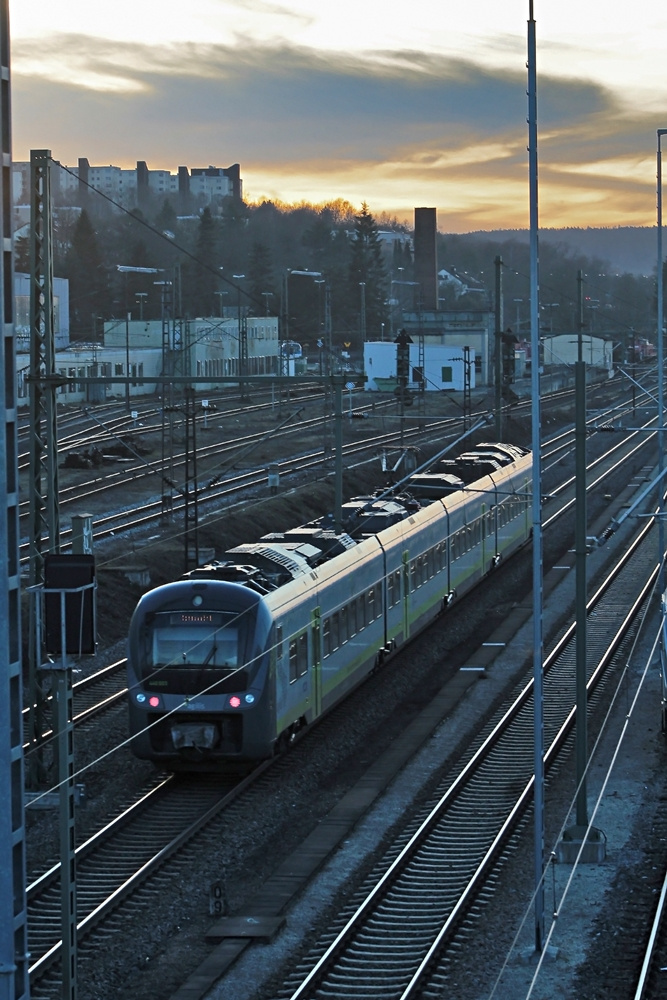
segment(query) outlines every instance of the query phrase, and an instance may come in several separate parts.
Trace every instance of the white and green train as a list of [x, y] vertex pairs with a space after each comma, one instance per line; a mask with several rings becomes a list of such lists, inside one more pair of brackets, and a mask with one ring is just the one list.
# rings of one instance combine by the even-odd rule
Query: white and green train
[[[510, 446], [485, 445], [467, 454], [466, 482], [454, 479], [452, 466], [440, 478], [448, 483], [445, 496], [418, 500], [402, 495], [389, 499], [361, 498], [343, 506], [345, 532], [337, 534], [325, 519], [233, 549], [218, 562], [191, 572], [184, 579], [152, 589], [140, 599], [131, 621], [128, 650], [130, 724], [134, 754], [171, 770], [219, 770], [229, 763], [267, 759], [346, 696], [374, 670], [527, 541], [531, 535], [532, 455]], [[498, 449], [505, 458], [489, 461], [489, 449]]]

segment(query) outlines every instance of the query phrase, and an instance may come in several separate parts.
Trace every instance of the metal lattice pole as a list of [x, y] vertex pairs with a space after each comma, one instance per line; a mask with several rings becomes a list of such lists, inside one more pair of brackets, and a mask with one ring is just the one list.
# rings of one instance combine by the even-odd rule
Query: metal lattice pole
[[29, 1000], [27, 922], [25, 895], [25, 848], [22, 700], [18, 502], [19, 498], [13, 280], [11, 200], [11, 101], [9, 51], [9, 0], [0, 0], [0, 59], [2, 79], [0, 94], [0, 138], [3, 166], [0, 176], [0, 227], [2, 234], [2, 266], [0, 270], [0, 300], [2, 304], [3, 376], [0, 386], [0, 405], [4, 421], [4, 431], [0, 448], [0, 503], [3, 513], [0, 523], [0, 563], [4, 577], [0, 589], [0, 616], [4, 626], [0, 635], [0, 675], [2, 686], [0, 697], [0, 816], [0, 1000]]

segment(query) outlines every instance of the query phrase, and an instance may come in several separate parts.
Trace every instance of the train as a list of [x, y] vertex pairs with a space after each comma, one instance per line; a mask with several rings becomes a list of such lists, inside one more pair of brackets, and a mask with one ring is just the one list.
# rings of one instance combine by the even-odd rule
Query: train
[[491, 442], [408, 479], [397, 489], [385, 489], [344, 503], [337, 526], [332, 515], [231, 548], [217, 560], [142, 595], [132, 616], [128, 636], [128, 683], [131, 748], [135, 755], [169, 771], [218, 771], [267, 759], [286, 748], [303, 728], [312, 725], [403, 646], [529, 540], [532, 528], [532, 455], [527, 449]]

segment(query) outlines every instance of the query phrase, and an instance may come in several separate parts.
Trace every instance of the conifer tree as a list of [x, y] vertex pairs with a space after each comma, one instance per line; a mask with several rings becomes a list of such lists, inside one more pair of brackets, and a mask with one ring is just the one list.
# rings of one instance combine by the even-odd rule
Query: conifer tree
[[65, 275], [69, 280], [70, 306], [70, 329], [74, 339], [91, 339], [99, 318], [104, 319], [110, 315], [110, 307], [109, 282], [96, 234], [87, 211], [83, 208], [74, 227], [70, 248], [66, 258]]
[[220, 290], [220, 283], [216, 273], [219, 269], [217, 243], [217, 225], [208, 206], [202, 211], [199, 221], [195, 253], [196, 261], [190, 261], [183, 277], [185, 286], [187, 274], [187, 313], [191, 316], [215, 316], [215, 293]]
[[355, 314], [358, 318], [357, 325], [357, 335], [353, 342], [358, 350], [362, 350], [364, 332], [366, 339], [379, 339], [382, 322], [386, 322], [387, 274], [383, 256], [382, 246], [374, 218], [368, 209], [367, 203], [363, 203], [361, 212], [355, 217], [355, 230], [350, 249], [351, 255], [348, 285], [349, 305], [352, 321]]
[[249, 256], [248, 276], [250, 280], [250, 311], [252, 315], [270, 314], [278, 312], [279, 303], [275, 293], [274, 282], [271, 263], [271, 256], [268, 246], [256, 239], [252, 244]]

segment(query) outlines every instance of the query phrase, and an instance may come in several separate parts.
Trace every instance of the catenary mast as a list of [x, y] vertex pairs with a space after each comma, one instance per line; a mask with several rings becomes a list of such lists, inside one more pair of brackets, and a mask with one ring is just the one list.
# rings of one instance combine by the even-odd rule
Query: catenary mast
[[2, 307], [3, 377], [0, 383], [0, 411], [4, 416], [4, 432], [0, 437], [0, 564], [3, 578], [0, 587], [0, 619], [5, 625], [0, 631], [0, 782], [0, 946], [0, 1000], [26, 1000], [29, 996], [28, 973], [27, 924], [25, 898], [25, 846], [20, 623], [20, 578], [18, 540], [18, 480], [16, 382], [15, 361], [11, 199], [11, 129], [9, 0], [0, 0], [0, 141], [2, 149], [2, 170], [0, 174], [0, 224], [2, 235], [2, 266], [0, 270], [0, 302]]

